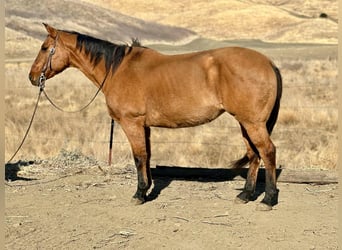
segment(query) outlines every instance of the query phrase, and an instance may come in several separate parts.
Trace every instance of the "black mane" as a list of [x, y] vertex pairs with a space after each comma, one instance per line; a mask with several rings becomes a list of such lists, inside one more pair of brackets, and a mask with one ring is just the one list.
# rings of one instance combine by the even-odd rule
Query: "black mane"
[[105, 63], [106, 73], [111, 69], [113, 74], [116, 69], [120, 64], [126, 54], [126, 48], [129, 48], [128, 53], [130, 52], [133, 46], [138, 47], [142, 47], [138, 39], [132, 39], [132, 46], [126, 44], [119, 45], [103, 40], [86, 35], [75, 32], [69, 32], [77, 35], [77, 41], [76, 48], [80, 50], [84, 49], [86, 55], [90, 55], [90, 61], [93, 63], [94, 67], [103, 59]]

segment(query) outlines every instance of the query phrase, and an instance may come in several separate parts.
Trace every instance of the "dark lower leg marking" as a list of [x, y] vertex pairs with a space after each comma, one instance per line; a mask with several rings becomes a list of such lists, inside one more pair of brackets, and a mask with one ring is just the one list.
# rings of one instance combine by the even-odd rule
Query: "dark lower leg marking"
[[258, 156], [254, 154], [249, 157], [250, 159], [250, 164], [246, 181], [244, 188], [244, 189], [237, 197], [246, 203], [249, 201], [253, 201], [257, 198], [255, 195], [256, 183], [260, 161]]
[[147, 171], [147, 170], [142, 168], [144, 161], [141, 157], [137, 156], [134, 156], [134, 159], [137, 170], [137, 175], [138, 179], [137, 190], [133, 197], [133, 198], [138, 200], [142, 203], [145, 202], [146, 198], [146, 194], [151, 185], [150, 178], [145, 176], [147, 173], [144, 174], [143, 170]]
[[237, 198], [244, 202], [245, 203], [246, 203], [252, 200], [253, 194], [252, 192], [244, 190], [245, 191], [241, 192], [238, 196], [237, 194]]
[[[252, 142], [255, 146], [265, 165], [266, 171], [265, 196], [261, 203], [265, 205], [270, 208], [278, 203], [278, 195], [279, 191], [276, 187], [275, 169], [276, 163], [276, 151], [275, 147], [270, 138], [268, 132], [264, 126], [260, 124], [261, 125], [255, 124], [257, 125], [247, 126], [246, 130]], [[252, 185], [247, 179], [246, 185], [244, 191], [248, 190]]]
[[279, 189], [276, 188], [276, 181], [275, 176], [272, 172], [272, 170], [267, 169], [266, 172], [266, 179], [265, 196], [263, 200], [261, 202], [269, 206], [273, 206], [278, 204]]

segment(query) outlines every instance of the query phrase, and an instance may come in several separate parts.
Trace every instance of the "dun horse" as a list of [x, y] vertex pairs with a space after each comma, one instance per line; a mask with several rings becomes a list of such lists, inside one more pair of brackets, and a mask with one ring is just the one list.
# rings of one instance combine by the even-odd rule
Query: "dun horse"
[[110, 116], [120, 124], [130, 143], [137, 171], [138, 185], [132, 200], [139, 205], [145, 201], [147, 192], [152, 183], [150, 168], [150, 127], [178, 128], [195, 126], [212, 121], [224, 112], [228, 112], [239, 122], [247, 151], [245, 155], [234, 163], [234, 167], [239, 168], [249, 163], [248, 175], [243, 191], [238, 195], [236, 200], [243, 203], [253, 200], [260, 161], [264, 162], [266, 173], [265, 195], [259, 207], [264, 210], [270, 210], [278, 201], [278, 190], [276, 186], [276, 148], [269, 137], [277, 119], [282, 91], [282, 82], [280, 73], [276, 66], [265, 56], [253, 50], [236, 47], [230, 47], [177, 55], [164, 55], [154, 50], [141, 46], [136, 41], [131, 45], [118, 45], [79, 33], [60, 30], [44, 24], [48, 34], [32, 66], [29, 76], [31, 83], [37, 86], [69, 67], [76, 67], [86, 75], [104, 94]]

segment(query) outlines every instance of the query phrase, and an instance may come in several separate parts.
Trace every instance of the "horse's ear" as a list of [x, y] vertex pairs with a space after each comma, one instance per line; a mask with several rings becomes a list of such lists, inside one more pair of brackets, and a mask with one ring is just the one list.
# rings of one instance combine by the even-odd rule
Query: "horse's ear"
[[45, 27], [48, 33], [52, 38], [56, 38], [57, 34], [57, 30], [51, 26], [45, 23], [42, 24], [45, 26]]

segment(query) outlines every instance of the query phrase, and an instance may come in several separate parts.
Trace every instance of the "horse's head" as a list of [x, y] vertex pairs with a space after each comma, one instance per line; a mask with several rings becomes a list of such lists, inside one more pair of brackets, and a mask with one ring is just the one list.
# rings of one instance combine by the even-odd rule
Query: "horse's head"
[[39, 52], [32, 66], [29, 74], [29, 78], [32, 84], [36, 86], [43, 86], [46, 80], [61, 72], [69, 66], [69, 55], [68, 50], [66, 50], [60, 36], [61, 31], [57, 30], [54, 28], [44, 23], [44, 25], [48, 33], [47, 37], [43, 43]]

